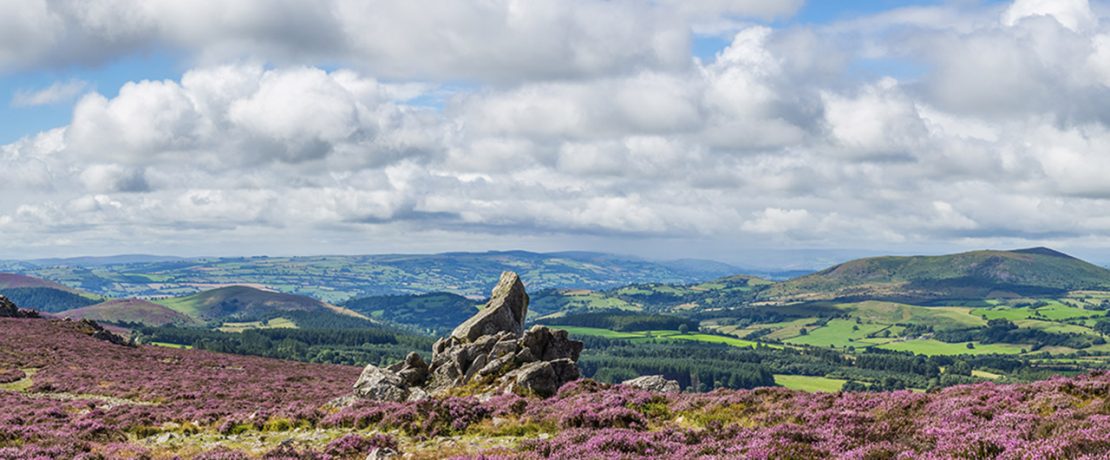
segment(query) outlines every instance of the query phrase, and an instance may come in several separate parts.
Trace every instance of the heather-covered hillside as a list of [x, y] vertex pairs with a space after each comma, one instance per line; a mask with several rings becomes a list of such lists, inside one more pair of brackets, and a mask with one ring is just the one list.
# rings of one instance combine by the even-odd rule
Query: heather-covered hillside
[[115, 345], [86, 336], [80, 323], [34, 319], [0, 319], [0, 444], [0, 459], [49, 458], [261, 458], [362, 459], [375, 449], [399, 450], [406, 458], [478, 457], [523, 458], [1059, 458], [1110, 459], [1110, 373], [1016, 385], [984, 384], [952, 387], [935, 392], [853, 393], [811, 394], [776, 388], [696, 394], [665, 394], [583, 381], [567, 384], [550, 400], [505, 395], [482, 401], [465, 396], [405, 403], [361, 402], [341, 410], [326, 406], [329, 400], [349, 392], [358, 374], [357, 368], [299, 363], [186, 350]]

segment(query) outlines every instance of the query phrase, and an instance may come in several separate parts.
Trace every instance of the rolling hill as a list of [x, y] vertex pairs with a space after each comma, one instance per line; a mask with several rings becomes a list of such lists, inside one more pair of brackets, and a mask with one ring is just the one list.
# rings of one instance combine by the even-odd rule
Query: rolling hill
[[50, 264], [20, 261], [0, 261], [0, 269], [57, 281], [108, 297], [154, 297], [190, 295], [206, 289], [233, 284], [262, 286], [276, 291], [307, 296], [326, 302], [337, 303], [360, 297], [448, 292], [479, 299], [488, 293], [476, 287], [494, 284], [503, 270], [517, 271], [533, 290], [548, 288], [609, 289], [632, 283], [693, 283], [737, 273], [740, 269], [723, 263], [702, 260], [654, 261], [633, 257], [590, 252], [537, 253], [524, 251], [492, 251], [488, 252], [458, 252], [438, 254], [399, 254], [336, 256], [209, 258], [186, 259], [138, 257], [52, 260]]
[[846, 262], [815, 273], [772, 285], [760, 294], [760, 298], [779, 301], [858, 300], [890, 300], [910, 302], [925, 302], [937, 300], [1000, 298], [1030, 296], [1051, 296], [1077, 290], [1110, 290], [1110, 271], [1046, 247], [1008, 251], [985, 250], [938, 256], [888, 257], [865, 258]]
[[188, 296], [161, 300], [157, 303], [201, 322], [236, 322], [265, 321], [277, 318], [290, 319], [299, 326], [324, 322], [370, 322], [369, 318], [353, 311], [332, 305], [307, 297], [263, 290], [246, 286], [229, 286], [206, 291]]
[[438, 334], [446, 333], [476, 313], [479, 301], [449, 293], [429, 293], [414, 295], [376, 296], [356, 299], [342, 304], [347, 308], [374, 318], [416, 327]]
[[61, 284], [38, 278], [18, 274], [6, 273], [0, 273], [0, 295], [4, 295], [22, 307], [47, 312], [57, 312], [92, 305], [102, 301], [97, 296], [77, 290]]
[[115, 323], [136, 323], [148, 326], [158, 326], [173, 325], [177, 326], [196, 325], [197, 321], [186, 315], [161, 305], [138, 299], [113, 300], [90, 306], [61, 312], [57, 316], [73, 319], [87, 319], [100, 322]]

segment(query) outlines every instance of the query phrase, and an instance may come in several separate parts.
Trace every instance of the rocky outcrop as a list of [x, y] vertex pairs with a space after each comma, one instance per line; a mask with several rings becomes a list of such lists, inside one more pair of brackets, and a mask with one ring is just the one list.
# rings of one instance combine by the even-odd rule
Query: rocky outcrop
[[513, 393], [545, 397], [553, 395], [562, 384], [580, 378], [577, 361], [583, 348], [582, 342], [571, 340], [566, 331], [537, 326], [525, 331], [523, 327], [529, 299], [519, 278], [515, 273], [507, 272], [502, 275], [486, 307], [455, 329], [449, 337], [439, 339], [433, 346], [431, 362], [425, 362], [417, 353], [410, 353], [403, 362], [384, 368], [368, 365], [355, 386], [355, 398], [391, 401], [416, 400], [439, 395]]
[[654, 392], [671, 393], [676, 393], [681, 391], [680, 384], [674, 380], [669, 380], [660, 375], [651, 375], [649, 376], [642, 376], [622, 382], [622, 385], [626, 385]]
[[0, 296], [0, 318], [6, 317], [13, 318], [40, 318], [39, 313], [33, 310], [21, 309], [13, 302], [4, 296]]
[[5, 297], [0, 296], [0, 317], [19, 317], [19, 309], [15, 304]]
[[405, 401], [409, 395], [409, 391], [402, 378], [395, 372], [375, 366], [369, 365], [363, 371], [355, 385], [354, 393], [357, 398], [397, 402]]
[[[134, 346], [128, 340], [118, 335], [107, 330], [96, 322], [87, 319], [83, 319], [74, 323], [77, 330], [90, 336], [96, 339], [112, 343], [116, 345], [127, 346]], [[67, 322], [72, 320], [64, 319]]]
[[519, 337], [523, 332], [523, 327], [529, 303], [529, 297], [526, 293], [523, 284], [516, 273], [510, 272], [504, 272], [492, 292], [490, 302], [475, 315], [455, 328], [450, 337], [473, 341], [483, 336], [496, 334], [502, 332], [512, 332]]

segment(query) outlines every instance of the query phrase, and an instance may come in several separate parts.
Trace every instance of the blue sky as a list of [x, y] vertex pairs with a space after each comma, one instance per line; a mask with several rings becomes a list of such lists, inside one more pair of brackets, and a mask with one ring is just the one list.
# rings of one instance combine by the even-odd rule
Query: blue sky
[[[11, 103], [17, 92], [42, 90], [57, 82], [80, 80], [88, 83], [88, 90], [94, 90], [109, 97], [114, 96], [122, 85], [130, 81], [172, 79], [178, 79], [188, 67], [189, 57], [178, 51], [162, 49], [140, 51], [120, 56], [98, 65], [72, 65], [0, 74], [0, 93], [7, 96], [7, 103], [0, 106], [0, 144], [9, 143], [29, 134], [65, 125], [69, 120], [75, 98], [70, 98], [51, 104], [29, 107], [16, 107]], [[809, 0], [797, 13], [767, 22], [777, 27], [799, 27], [814, 26], [910, 6], [936, 5], [944, 2], [921, 0], [912, 1], [874, 0], [863, 1]], [[695, 36], [690, 53], [708, 62], [731, 42], [730, 36]], [[911, 64], [899, 61], [885, 62], [862, 62], [861, 67], [880, 73], [912, 74], [918, 71]], [[443, 102], [434, 97], [425, 97], [415, 102], [438, 106]], [[447, 90], [473, 88], [474, 84], [448, 83]]]
[[795, 1], [777, 0], [617, 2], [582, 0], [571, 10], [557, 0], [461, 2], [448, 9], [434, 1], [326, 0], [274, 4], [264, 0], [243, 0], [232, 5], [219, 1], [113, 4], [93, 19], [70, 3], [31, 3], [0, 21], [7, 38], [0, 53], [0, 228], [0, 258], [136, 253], [230, 255], [447, 251], [495, 249], [608, 250], [658, 257], [708, 257], [751, 266], [773, 266], [767, 251], [931, 252], [1044, 245], [1088, 255], [1110, 252], [1110, 188], [1104, 178], [1110, 171], [1110, 30], [1105, 0]]

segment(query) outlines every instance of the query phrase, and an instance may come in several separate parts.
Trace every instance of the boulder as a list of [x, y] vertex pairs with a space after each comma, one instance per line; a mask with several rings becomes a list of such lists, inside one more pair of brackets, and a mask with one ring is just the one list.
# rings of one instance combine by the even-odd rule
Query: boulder
[[421, 386], [426, 382], [429, 376], [429, 366], [420, 355], [414, 352], [410, 352], [406, 357], [404, 361], [389, 367], [388, 370], [394, 372], [401, 378], [406, 387]]
[[538, 361], [529, 363], [518, 369], [505, 375], [509, 380], [507, 390], [522, 395], [533, 395], [547, 398], [554, 395], [563, 384], [578, 379], [580, 376], [577, 364], [569, 359], [565, 358], [551, 361]]
[[669, 393], [676, 393], [681, 391], [680, 384], [674, 380], [669, 380], [660, 375], [652, 375], [648, 376], [643, 376], [621, 382], [622, 385], [626, 385], [654, 392]]
[[523, 332], [523, 327], [529, 302], [529, 298], [518, 275], [512, 272], [503, 272], [499, 281], [493, 290], [489, 302], [477, 314], [455, 328], [451, 335], [456, 338], [472, 341], [486, 335], [494, 335], [500, 332], [510, 332], [519, 337]]
[[552, 330], [544, 326], [534, 326], [521, 338], [522, 345], [527, 348], [536, 359], [547, 361], [566, 358], [573, 361], [577, 361], [583, 348], [583, 342], [570, 340], [566, 330]]
[[372, 365], [368, 365], [361, 374], [354, 388], [354, 395], [359, 398], [382, 401], [399, 402], [405, 401], [409, 395], [409, 391], [402, 378], [395, 372]]

